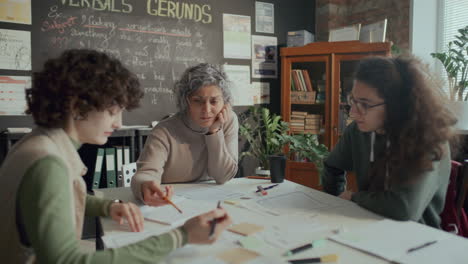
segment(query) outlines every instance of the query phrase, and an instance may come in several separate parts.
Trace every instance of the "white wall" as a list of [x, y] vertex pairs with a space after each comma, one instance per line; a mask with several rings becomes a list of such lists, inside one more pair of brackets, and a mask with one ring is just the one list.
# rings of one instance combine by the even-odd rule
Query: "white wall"
[[437, 36], [441, 29], [437, 22], [438, 21], [439, 9], [441, 0], [411, 0], [410, 13], [410, 49], [413, 54], [420, 58], [431, 66], [433, 70], [439, 71], [440, 67], [435, 64], [435, 60], [430, 55], [430, 53], [438, 51], [439, 47]]

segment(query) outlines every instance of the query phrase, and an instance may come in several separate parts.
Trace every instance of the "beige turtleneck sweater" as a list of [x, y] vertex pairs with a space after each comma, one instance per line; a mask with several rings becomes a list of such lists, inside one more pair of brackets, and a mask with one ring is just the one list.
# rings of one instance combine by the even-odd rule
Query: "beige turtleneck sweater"
[[156, 181], [162, 183], [173, 183], [190, 182], [213, 179], [219, 184], [223, 184], [235, 176], [238, 168], [238, 120], [236, 115], [232, 110], [230, 120], [216, 133], [207, 136], [208, 128], [203, 128], [194, 123], [186, 114], [179, 113], [161, 122], [155, 127], [145, 143], [144, 149], [137, 162], [138, 172], [133, 176], [131, 184], [134, 195], [142, 200], [141, 183], [148, 181]]

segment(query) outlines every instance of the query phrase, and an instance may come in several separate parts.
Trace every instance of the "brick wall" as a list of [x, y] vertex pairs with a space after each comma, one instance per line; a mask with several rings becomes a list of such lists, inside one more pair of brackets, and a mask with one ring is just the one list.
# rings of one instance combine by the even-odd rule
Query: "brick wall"
[[387, 41], [391, 41], [401, 49], [404, 50], [409, 50], [409, 27], [410, 5], [410, 0], [316, 0], [316, 39], [319, 41], [328, 41], [328, 30], [353, 24], [360, 23], [364, 25], [376, 22], [387, 17], [387, 30], [386, 37]]

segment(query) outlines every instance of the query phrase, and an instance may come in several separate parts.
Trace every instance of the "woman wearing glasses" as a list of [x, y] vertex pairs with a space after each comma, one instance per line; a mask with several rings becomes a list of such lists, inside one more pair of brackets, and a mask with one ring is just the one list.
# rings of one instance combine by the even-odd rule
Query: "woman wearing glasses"
[[167, 202], [161, 198], [167, 195], [172, 196], [173, 192], [171, 187], [166, 187], [164, 191], [160, 189], [160, 183], [174, 183], [199, 181], [213, 179], [219, 184], [223, 184], [235, 176], [237, 172], [238, 154], [238, 122], [237, 117], [230, 107], [231, 97], [226, 74], [212, 65], [203, 63], [186, 70], [179, 81], [175, 85], [179, 113], [159, 123], [153, 130], [151, 135], [147, 140], [143, 151], [137, 162], [138, 170], [132, 179], [132, 188], [134, 195], [149, 205], [158, 206]]
[[[456, 120], [448, 109], [443, 92], [420, 62], [413, 58], [394, 58], [375, 57], [362, 60], [357, 69], [353, 88], [348, 98], [350, 109], [350, 116], [355, 121], [347, 127], [342, 137], [324, 163], [325, 171], [322, 177], [324, 190], [329, 193], [350, 200], [367, 209], [383, 216], [398, 220], [412, 220], [438, 228], [440, 224], [440, 214], [443, 209], [450, 170], [450, 157], [449, 142], [454, 138], [453, 127]], [[354, 171], [357, 179], [358, 192], [346, 191], [346, 171]]]

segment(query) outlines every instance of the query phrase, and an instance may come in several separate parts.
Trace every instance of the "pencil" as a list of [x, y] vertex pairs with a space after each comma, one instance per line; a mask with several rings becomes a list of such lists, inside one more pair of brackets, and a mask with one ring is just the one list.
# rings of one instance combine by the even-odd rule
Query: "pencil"
[[164, 200], [174, 207], [178, 212], [182, 214], [183, 213], [181, 209], [175, 204], [167, 197], [167, 196], [162, 199]]
[[258, 179], [271, 180], [271, 179], [270, 177], [256, 176], [248, 176], [245, 178], [252, 179]]
[[[217, 219], [213, 219], [211, 223], [209, 237], [211, 239], [213, 237], [214, 233], [216, 227]], [[218, 201], [217, 208], [221, 208], [221, 201]]]
[[335, 262], [339, 261], [338, 260], [338, 256], [334, 254], [330, 254], [332, 255], [327, 255], [320, 257], [312, 258], [300, 259], [292, 260], [288, 260], [289, 263], [296, 264], [316, 263]]

